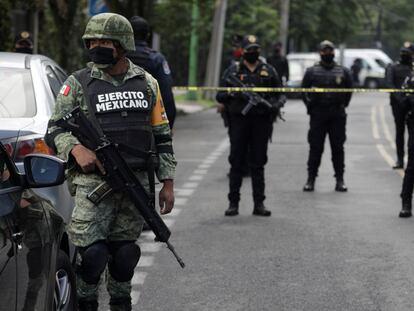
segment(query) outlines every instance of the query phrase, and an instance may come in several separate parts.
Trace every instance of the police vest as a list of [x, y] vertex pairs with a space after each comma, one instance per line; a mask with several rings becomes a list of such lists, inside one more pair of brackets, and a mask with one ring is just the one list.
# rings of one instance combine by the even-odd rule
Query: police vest
[[84, 90], [84, 96], [88, 96], [88, 112], [95, 115], [95, 119], [105, 135], [114, 143], [118, 146], [123, 157], [132, 169], [147, 169], [149, 156], [155, 154], [155, 143], [151, 123], [152, 106], [145, 77], [139, 76], [129, 79], [121, 86], [115, 86], [111, 83], [98, 79], [91, 78], [89, 69], [85, 69], [75, 73], [74, 75], [82, 85]]
[[148, 47], [144, 46], [146, 47], [137, 47], [135, 51], [128, 53], [127, 57], [131, 60], [134, 64], [139, 66], [147, 71], [152, 74], [154, 73], [154, 66], [150, 56], [153, 51], [153, 50]]
[[[326, 68], [320, 64], [316, 64], [312, 69], [312, 87], [323, 88], [341, 88], [345, 87], [345, 72], [343, 67], [336, 65], [331, 68]], [[344, 95], [340, 93], [331, 93], [311, 93], [310, 97], [312, 102], [312, 104], [327, 105], [331, 106], [336, 104], [340, 106], [340, 105], [344, 104]]]
[[396, 63], [398, 64], [392, 65], [391, 69], [393, 72], [393, 79], [392, 83], [396, 88], [400, 88], [403, 84], [406, 78], [406, 77], [410, 75], [412, 70], [412, 65], [406, 64]]

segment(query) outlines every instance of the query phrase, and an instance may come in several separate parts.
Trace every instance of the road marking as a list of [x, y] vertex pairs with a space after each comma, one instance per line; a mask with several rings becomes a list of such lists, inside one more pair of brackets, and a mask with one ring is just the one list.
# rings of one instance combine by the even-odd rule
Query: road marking
[[175, 221], [175, 219], [164, 219], [164, 223], [168, 226], [166, 227], [172, 227], [174, 225]]
[[152, 256], [141, 256], [140, 258], [137, 266], [138, 268], [143, 267], [149, 267], [153, 265], [154, 261], [154, 257]]
[[371, 119], [372, 131], [374, 139], [380, 139], [380, 137], [378, 129], [378, 124], [376, 120], [377, 116], [377, 112], [376, 105], [373, 105], [371, 108]]
[[148, 253], [158, 252], [161, 248], [161, 243], [145, 242], [139, 244], [142, 253], [143, 252], [150, 252]]
[[174, 217], [180, 214], [181, 210], [180, 208], [174, 207], [172, 211], [168, 214], [162, 217]]
[[199, 181], [203, 180], [204, 176], [200, 175], [193, 175], [189, 177], [189, 180], [192, 181]]
[[186, 205], [186, 204], [188, 200], [187, 198], [175, 198], [175, 202], [174, 204], [175, 206], [179, 206]]
[[199, 184], [198, 182], [186, 182], [188, 183], [184, 183], [182, 187], [183, 188], [197, 188]]
[[132, 290], [131, 293], [131, 303], [132, 305], [136, 305], [138, 303], [140, 296], [140, 292], [135, 290]]
[[200, 164], [198, 167], [201, 169], [207, 169], [211, 167], [211, 164]]
[[393, 139], [387, 123], [385, 117], [384, 105], [380, 105], [379, 110], [380, 108], [380, 119], [382, 124], [383, 132], [384, 130], [385, 137], [389, 142], [391, 146], [395, 151], [396, 148], [395, 143]]
[[134, 285], [143, 285], [145, 281], [145, 279], [148, 274], [147, 272], [135, 272], [131, 282], [133, 286]]
[[175, 194], [177, 197], [184, 196], [190, 196], [194, 193], [195, 189], [179, 189], [178, 191], [177, 189]]

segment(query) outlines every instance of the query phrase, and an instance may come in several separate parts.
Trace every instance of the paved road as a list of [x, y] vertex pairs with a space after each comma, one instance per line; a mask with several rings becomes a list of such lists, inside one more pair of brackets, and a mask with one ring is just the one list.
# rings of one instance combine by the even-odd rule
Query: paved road
[[267, 185], [267, 206], [274, 213], [269, 219], [252, 216], [252, 205], [250, 179], [245, 179], [239, 216], [230, 218], [222, 216], [227, 205], [228, 142], [221, 121], [213, 110], [178, 118], [175, 134], [175, 149], [179, 163], [176, 181], [177, 195], [175, 213], [165, 218], [173, 230], [172, 241], [188, 266], [183, 271], [162, 245], [152, 243], [152, 234], [145, 234], [140, 240], [144, 255], [134, 277], [134, 310], [227, 310], [414, 310], [414, 267], [411, 263], [414, 257], [414, 225], [412, 219], [398, 219], [401, 172], [390, 170], [395, 158], [395, 147], [392, 142], [393, 126], [387, 95], [381, 94], [358, 94], [353, 97], [348, 113], [348, 138], [346, 146], [346, 170], [345, 179], [349, 188], [349, 193], [336, 193], [329, 147], [327, 143], [315, 193], [305, 193], [301, 190], [306, 178], [306, 162], [308, 150], [306, 139], [308, 121], [303, 104], [295, 100], [289, 101], [285, 110], [287, 122], [277, 124], [273, 142], [270, 146], [266, 173]]

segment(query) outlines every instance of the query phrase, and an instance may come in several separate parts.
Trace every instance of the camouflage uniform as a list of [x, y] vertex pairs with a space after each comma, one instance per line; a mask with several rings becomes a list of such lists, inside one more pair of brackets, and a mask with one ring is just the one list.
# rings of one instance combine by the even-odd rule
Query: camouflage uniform
[[[80, 82], [72, 74], [66, 81], [57, 99], [54, 113], [51, 118], [47, 136], [52, 138], [57, 155], [69, 163], [69, 168], [67, 172], [67, 179], [71, 193], [75, 196], [75, 207], [68, 228], [68, 232], [71, 240], [76, 246], [85, 247], [97, 241], [135, 241], [142, 231], [143, 219], [126, 193], [122, 192], [115, 193], [102, 201], [96, 206], [86, 198], [87, 194], [104, 181], [102, 177], [94, 173], [86, 175], [76, 168], [76, 164], [70, 153], [72, 149], [79, 141], [71, 133], [53, 125], [53, 121], [57, 120], [78, 106], [87, 116], [89, 112]], [[127, 59], [129, 68], [122, 79], [116, 79], [101, 69], [99, 64], [89, 63], [91, 78], [108, 82], [117, 87], [138, 76], [145, 76], [150, 102], [152, 131], [154, 136], [160, 135], [171, 136], [170, 129], [163, 105], [157, 81], [148, 73]], [[83, 39], [104, 38], [114, 39], [98, 33], [101, 27], [114, 27], [121, 32], [120, 26], [124, 26], [118, 19], [119, 15], [108, 13], [93, 16], [87, 27]], [[174, 178], [176, 162], [173, 153], [159, 153], [159, 166], [155, 173], [160, 181]], [[130, 281], [126, 282], [118, 282], [108, 274], [107, 281], [107, 289], [112, 298], [129, 296], [131, 289]], [[78, 276], [78, 298], [97, 299], [98, 285], [87, 284]], [[137, 170], [135, 174], [145, 188], [149, 193], [149, 183], [146, 171]], [[122, 47], [126, 50], [134, 49], [133, 36], [131, 43], [128, 36], [125, 40], [119, 39]], [[156, 145], [172, 145], [171, 140]], [[111, 310], [124, 310], [115, 307], [111, 306]], [[97, 29], [97, 34], [90, 30]]]

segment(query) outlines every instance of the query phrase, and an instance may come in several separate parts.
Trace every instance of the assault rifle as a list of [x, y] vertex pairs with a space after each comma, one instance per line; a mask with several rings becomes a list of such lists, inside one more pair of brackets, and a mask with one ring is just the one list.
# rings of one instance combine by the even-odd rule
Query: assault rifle
[[[242, 115], [246, 115], [252, 108], [257, 106], [262, 105], [266, 106], [269, 110], [273, 109], [273, 105], [268, 101], [264, 98], [255, 92], [240, 92], [248, 100], [248, 104], [244, 107], [242, 111]], [[226, 80], [227, 83], [232, 86], [235, 87], [247, 88], [249, 86], [245, 84], [238, 78], [234, 75], [229, 75]], [[281, 108], [286, 101], [284, 95], [282, 99], [278, 101], [275, 107], [276, 114], [274, 120], [278, 118], [285, 121], [282, 115]]]
[[105, 174], [103, 178], [110, 187], [117, 190], [121, 189], [127, 191], [133, 203], [156, 236], [156, 240], [166, 243], [167, 247], [173, 254], [182, 268], [184, 268], [185, 264], [175, 251], [169, 240], [171, 232], [155, 209], [155, 202], [154, 197], [148, 195], [146, 191], [124, 159], [121, 155], [116, 145], [107, 138], [103, 133], [101, 129], [94, 125], [78, 107], [77, 107], [54, 123], [58, 126], [71, 131], [84, 146], [95, 152], [97, 157], [102, 164], [105, 170]]

